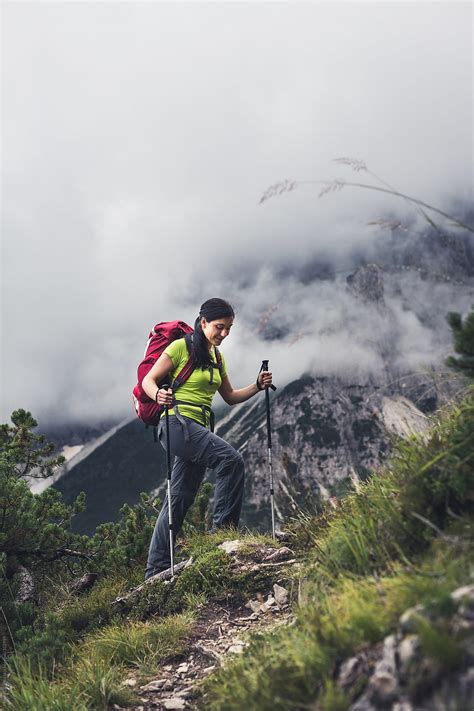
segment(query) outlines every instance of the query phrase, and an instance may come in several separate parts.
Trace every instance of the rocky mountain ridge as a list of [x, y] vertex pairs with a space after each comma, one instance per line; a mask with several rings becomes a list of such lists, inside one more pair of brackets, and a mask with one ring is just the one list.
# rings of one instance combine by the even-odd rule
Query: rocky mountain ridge
[[[390, 392], [378, 385], [351, 385], [333, 378], [315, 378], [309, 375], [291, 383], [271, 398], [273, 472], [276, 484], [276, 507], [281, 519], [303, 504], [338, 495], [368, 478], [370, 472], [380, 467], [389, 451], [392, 438], [422, 432], [428, 427], [428, 417], [413, 401], [392, 388]], [[242, 452], [249, 471], [246, 486], [246, 502], [253, 505], [267, 526], [269, 517], [268, 472], [265, 405], [263, 399], [246, 408], [242, 406], [230, 413], [217, 429], [217, 433], [230, 441]], [[437, 398], [446, 397], [446, 391], [438, 390]], [[421, 394], [427, 387], [422, 382], [418, 387]]]

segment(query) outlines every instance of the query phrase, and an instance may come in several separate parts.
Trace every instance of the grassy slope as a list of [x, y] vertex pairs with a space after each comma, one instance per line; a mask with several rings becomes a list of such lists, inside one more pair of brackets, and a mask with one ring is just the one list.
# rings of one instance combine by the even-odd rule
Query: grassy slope
[[[198, 609], [210, 599], [236, 603], [244, 602], [254, 590], [265, 589], [272, 582], [266, 569], [259, 575], [231, 573], [229, 556], [217, 547], [223, 540], [235, 538], [237, 532], [227, 531], [212, 535], [196, 534], [180, 543], [185, 553], [195, 558], [195, 563], [180, 573], [173, 587], [159, 582], [148, 588], [130, 606], [112, 605], [115, 599], [143, 581], [143, 563], [132, 571], [127, 580], [116, 575], [101, 579], [89, 592], [78, 597], [72, 594], [66, 585], [43, 590], [44, 602], [44, 623], [38, 633], [10, 661], [9, 682], [11, 689], [5, 701], [6, 708], [34, 711], [82, 711], [87, 708], [106, 709], [112, 702], [123, 705], [133, 701], [134, 695], [123, 683], [130, 670], [142, 683], [158, 673], [160, 665], [178, 656], [185, 650]], [[249, 543], [272, 543], [270, 537], [249, 534], [246, 538]]]
[[456, 587], [473, 582], [472, 534], [474, 491], [474, 393], [472, 389], [461, 406], [453, 406], [449, 413], [434, 420], [429, 442], [416, 437], [400, 442], [385, 470], [363, 485], [358, 492], [347, 497], [340, 508], [316, 519], [303, 515], [293, 529], [300, 539], [300, 555], [305, 558], [306, 565], [300, 584], [300, 597], [295, 625], [256, 637], [252, 646], [240, 657], [205, 682], [205, 709], [241, 709], [248, 706], [255, 710], [300, 708], [305, 704], [317, 702], [311, 707], [328, 711], [347, 708], [349, 702], [330, 682], [336, 664], [361, 646], [382, 640], [395, 626], [401, 613], [409, 607], [420, 603], [430, 606], [442, 604]]
[[[291, 525], [300, 566], [294, 576], [299, 595], [296, 625], [257, 635], [247, 651], [205, 682], [203, 707], [207, 709], [290, 709], [316, 701], [326, 711], [346, 708], [347, 702], [328, 682], [335, 664], [360, 646], [382, 639], [394, 626], [401, 612], [413, 604], [441, 602], [457, 586], [471, 582], [472, 568], [468, 545], [472, 525], [474, 445], [474, 393], [472, 389], [464, 402], [433, 422], [431, 437], [427, 443], [418, 438], [400, 442], [384, 472], [379, 473], [343, 501], [340, 508], [317, 517], [302, 513]], [[66, 589], [55, 589], [46, 605], [49, 609], [43, 633], [16, 660], [16, 668], [10, 677], [9, 708], [38, 710], [104, 708], [111, 702], [125, 704], [132, 693], [122, 685], [130, 668], [136, 669], [143, 680], [158, 673], [159, 665], [183, 650], [198, 606], [210, 598], [243, 599], [266, 584], [264, 580], [233, 575], [217, 543], [233, 534], [210, 536], [195, 535], [182, 542], [186, 553], [193, 554], [196, 563], [181, 574], [174, 589], [159, 583], [125, 617], [109, 605], [123, 590], [141, 581], [142, 568], [132, 572], [129, 579], [107, 578], [78, 599]], [[456, 538], [447, 538], [438, 532], [456, 534]]]

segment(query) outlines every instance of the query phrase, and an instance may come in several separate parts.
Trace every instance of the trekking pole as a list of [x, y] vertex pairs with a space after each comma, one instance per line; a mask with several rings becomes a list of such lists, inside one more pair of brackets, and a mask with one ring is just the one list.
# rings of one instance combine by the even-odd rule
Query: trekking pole
[[[169, 416], [169, 407], [165, 404], [166, 433], [167, 465], [167, 484], [168, 506], [169, 535], [170, 541], [170, 548], [171, 576], [174, 577], [174, 567], [173, 522], [172, 514], [171, 491], [171, 455], [170, 451]], [[170, 387], [168, 384], [165, 384], [161, 387], [167, 389]]]
[[[272, 519], [272, 536], [275, 541], [276, 537], [275, 532], [274, 492], [274, 487], [272, 465], [272, 454], [271, 431], [270, 406], [269, 393], [268, 386], [265, 390], [266, 408], [267, 430], [268, 455], [270, 486], [271, 515]], [[268, 371], [268, 360], [263, 360], [262, 362], [261, 371]], [[272, 384], [270, 387], [274, 390], [277, 388]]]

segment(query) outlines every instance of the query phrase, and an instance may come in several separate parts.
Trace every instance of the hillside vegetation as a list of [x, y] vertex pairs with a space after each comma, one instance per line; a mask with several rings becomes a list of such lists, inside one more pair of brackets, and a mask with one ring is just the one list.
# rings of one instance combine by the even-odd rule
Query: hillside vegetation
[[[317, 517], [303, 515], [292, 525], [302, 565], [298, 573], [299, 593], [295, 625], [257, 636], [246, 654], [206, 681], [206, 709], [282, 709], [301, 708], [317, 699], [315, 709], [347, 709], [353, 699], [334, 684], [339, 664], [362, 646], [377, 643], [396, 627], [401, 614], [416, 604], [434, 610], [450, 611], [450, 595], [455, 589], [474, 582], [473, 532], [474, 496], [474, 393], [472, 388], [463, 402], [437, 415], [427, 441], [415, 436], [407, 441], [400, 441], [385, 469], [344, 499], [338, 509]], [[457, 640], [440, 622], [431, 624], [420, 618], [418, 625], [425, 651], [440, 663], [440, 671], [459, 668], [468, 661], [461, 653], [462, 635]], [[416, 698], [419, 691], [415, 679], [410, 693]], [[361, 679], [354, 695], [361, 693], [366, 680]]]

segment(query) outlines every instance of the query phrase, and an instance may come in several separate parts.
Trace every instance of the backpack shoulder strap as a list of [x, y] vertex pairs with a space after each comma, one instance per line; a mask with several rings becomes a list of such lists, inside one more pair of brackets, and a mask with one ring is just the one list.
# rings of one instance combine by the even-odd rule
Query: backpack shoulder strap
[[222, 371], [222, 357], [218, 348], [216, 346], [215, 351], [217, 366], [218, 367], [220, 374]]
[[194, 370], [195, 366], [192, 351], [193, 334], [188, 332], [184, 337], [187, 348], [189, 355], [188, 360], [174, 380], [172, 386], [174, 392], [182, 385], [183, 385], [190, 376]]

